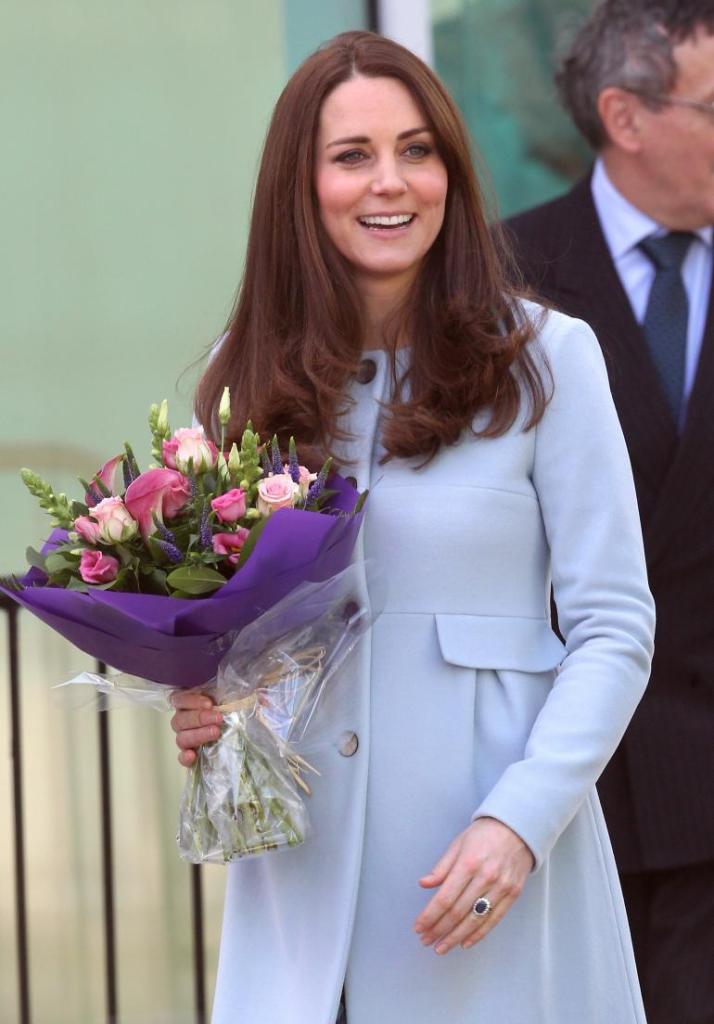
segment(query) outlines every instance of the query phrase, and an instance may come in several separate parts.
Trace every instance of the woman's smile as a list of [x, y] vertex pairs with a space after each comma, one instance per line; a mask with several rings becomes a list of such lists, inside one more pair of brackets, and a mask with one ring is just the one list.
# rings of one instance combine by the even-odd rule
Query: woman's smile
[[416, 219], [416, 214], [387, 214], [366, 215], [358, 217], [358, 222], [372, 234], [382, 237], [396, 237], [403, 236]]

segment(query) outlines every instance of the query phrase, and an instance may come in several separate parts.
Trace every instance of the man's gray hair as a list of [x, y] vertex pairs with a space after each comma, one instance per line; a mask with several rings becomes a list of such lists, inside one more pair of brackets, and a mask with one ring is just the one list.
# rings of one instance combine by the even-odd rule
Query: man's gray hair
[[[601, 0], [578, 31], [561, 57], [555, 79], [561, 100], [580, 131], [594, 149], [599, 150], [608, 140], [596, 106], [599, 95], [605, 88], [613, 86], [653, 96], [668, 94], [675, 84], [677, 69], [673, 53], [674, 46], [694, 35], [700, 27], [714, 34], [714, 0]], [[655, 101], [645, 99], [655, 110], [659, 106]]]

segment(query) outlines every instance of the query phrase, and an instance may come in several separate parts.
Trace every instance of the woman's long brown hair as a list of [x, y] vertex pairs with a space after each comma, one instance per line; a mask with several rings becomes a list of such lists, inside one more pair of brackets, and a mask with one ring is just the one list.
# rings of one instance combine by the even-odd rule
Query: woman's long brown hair
[[362, 309], [349, 264], [331, 242], [322, 226], [314, 186], [314, 157], [321, 105], [336, 86], [356, 75], [396, 78], [407, 87], [429, 123], [449, 177], [444, 222], [400, 313], [393, 317], [389, 337], [406, 336], [412, 348], [408, 398], [398, 388], [387, 410], [382, 437], [388, 456], [433, 458], [441, 446], [455, 443], [481, 410], [489, 410], [482, 436], [497, 436], [513, 425], [520, 409], [523, 385], [529, 402], [526, 430], [540, 419], [547, 401], [543, 379], [527, 345], [534, 327], [513, 315], [513, 297], [487, 216], [470, 157], [466, 131], [453, 101], [431, 70], [405, 47], [368, 31], [340, 35], [308, 58], [292, 76], [278, 101], [267, 134], [256, 187], [243, 279], [226, 335], [199, 384], [195, 404], [197, 419], [216, 437], [216, 413], [223, 386], [230, 385], [233, 414], [228, 436], [236, 440], [249, 418], [263, 438], [277, 434], [282, 445], [294, 434], [303, 461], [313, 464], [329, 453], [335, 440], [345, 438], [339, 422], [349, 378], [359, 366], [362, 341]]

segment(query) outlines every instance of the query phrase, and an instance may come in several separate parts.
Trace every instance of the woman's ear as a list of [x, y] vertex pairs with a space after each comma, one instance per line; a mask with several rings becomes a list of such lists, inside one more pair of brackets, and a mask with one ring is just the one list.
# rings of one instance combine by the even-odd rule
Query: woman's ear
[[632, 93], [618, 87], [611, 86], [602, 90], [598, 97], [597, 106], [599, 115], [610, 145], [629, 153], [639, 153], [642, 143], [642, 104], [640, 99]]

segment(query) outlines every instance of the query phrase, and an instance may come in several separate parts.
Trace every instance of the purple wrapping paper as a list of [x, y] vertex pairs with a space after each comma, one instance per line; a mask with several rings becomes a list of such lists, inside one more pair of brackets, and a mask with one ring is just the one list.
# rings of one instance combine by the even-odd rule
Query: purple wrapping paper
[[[340, 477], [333, 477], [328, 485], [337, 492], [329, 504], [334, 514], [285, 509], [271, 515], [248, 561], [217, 594], [194, 600], [99, 590], [86, 593], [43, 586], [44, 574], [34, 567], [21, 579], [23, 590], [0, 589], [86, 653], [122, 671], [173, 687], [191, 688], [211, 680], [233, 634], [262, 614], [301, 583], [322, 581], [342, 571], [349, 564], [364, 513], [352, 514], [359, 494]], [[67, 537], [63, 531], [53, 530], [43, 549], [43, 553]]]

